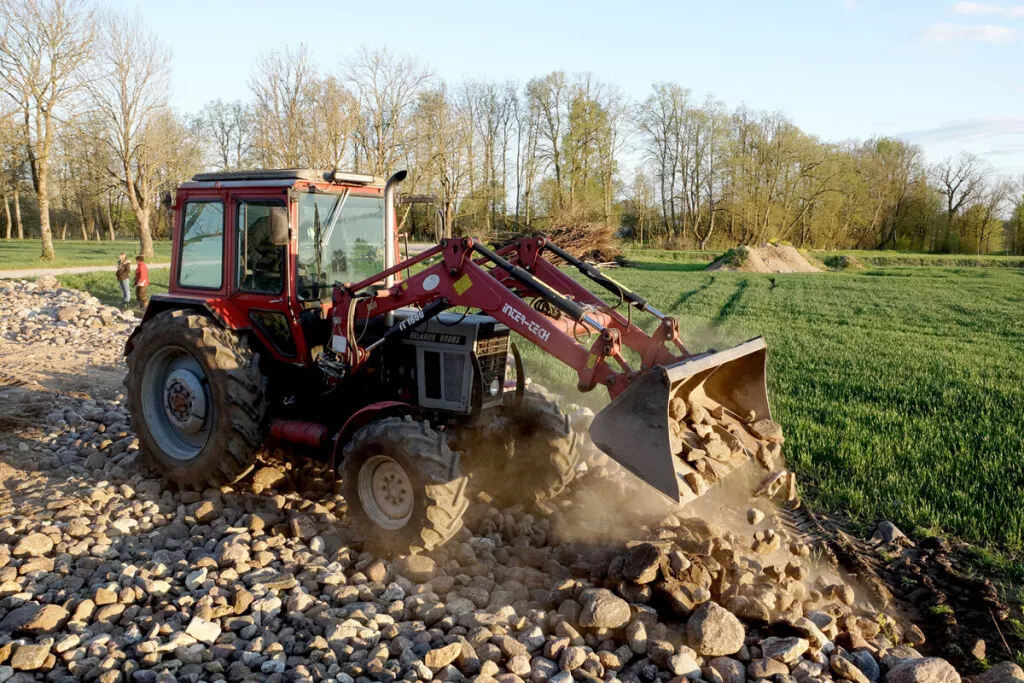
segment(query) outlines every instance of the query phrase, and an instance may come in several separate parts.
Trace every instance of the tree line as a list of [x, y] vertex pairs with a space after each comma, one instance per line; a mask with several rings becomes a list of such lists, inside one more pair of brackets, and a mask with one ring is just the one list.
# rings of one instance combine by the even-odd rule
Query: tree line
[[[919, 147], [894, 137], [826, 142], [800, 129], [782, 113], [732, 108], [710, 97], [700, 101], [678, 83], [656, 83], [641, 101], [633, 101], [616, 86], [593, 75], [554, 71], [522, 83], [481, 80], [445, 81], [418, 59], [386, 49], [359, 48], [332, 69], [319, 65], [305, 44], [262, 53], [251, 66], [246, 100], [208, 102], [197, 112], [177, 112], [171, 105], [171, 52], [138, 16], [102, 11], [82, 0], [7, 0], [0, 4], [0, 87], [6, 95], [0, 109], [0, 182], [5, 238], [39, 235], [43, 258], [52, 258], [54, 234], [92, 239], [138, 236], [142, 253], [152, 255], [152, 239], [169, 233], [169, 217], [159, 197], [197, 171], [284, 167], [338, 168], [382, 176], [403, 167], [411, 172], [404, 193], [435, 196], [451, 233], [496, 237], [513, 232], [554, 230], [568, 223], [610, 227], [627, 239], [674, 248], [713, 248], [780, 240], [805, 248], [890, 248], [957, 253], [1024, 252], [1024, 180], [1001, 177], [984, 160], [965, 152], [930, 164]], [[399, 212], [404, 230], [421, 239], [434, 236], [431, 209], [410, 203]]]

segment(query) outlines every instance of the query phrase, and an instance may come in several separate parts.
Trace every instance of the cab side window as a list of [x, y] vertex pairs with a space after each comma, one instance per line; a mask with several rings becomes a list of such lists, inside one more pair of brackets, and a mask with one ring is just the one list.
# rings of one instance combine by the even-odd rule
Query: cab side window
[[283, 292], [285, 247], [272, 245], [270, 207], [279, 207], [284, 205], [279, 201], [264, 200], [266, 201], [239, 201], [237, 208], [236, 233], [236, 275], [235, 284], [240, 291], [263, 294], [279, 294]]
[[221, 201], [189, 201], [183, 210], [178, 280], [180, 286], [188, 288], [209, 289], [216, 290], [221, 288], [222, 278], [224, 231], [224, 207]]

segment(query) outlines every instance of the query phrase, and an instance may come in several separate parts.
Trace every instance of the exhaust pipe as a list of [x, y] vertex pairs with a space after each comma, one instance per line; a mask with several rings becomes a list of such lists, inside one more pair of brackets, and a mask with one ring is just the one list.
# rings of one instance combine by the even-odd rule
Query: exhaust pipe
[[[393, 174], [386, 183], [384, 190], [384, 196], [385, 258], [384, 268], [389, 269], [397, 263], [396, 249], [397, 241], [397, 221], [395, 209], [395, 198], [397, 185], [407, 177], [407, 170], [400, 170]], [[388, 275], [385, 280], [385, 286], [389, 288], [394, 285], [394, 275]]]

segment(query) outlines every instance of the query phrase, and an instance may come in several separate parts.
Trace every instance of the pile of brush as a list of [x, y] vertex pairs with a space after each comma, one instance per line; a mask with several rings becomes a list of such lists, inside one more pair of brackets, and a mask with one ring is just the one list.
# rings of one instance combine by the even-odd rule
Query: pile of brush
[[[497, 234], [497, 243], [500, 248], [522, 237], [547, 236], [557, 245], [572, 255], [583, 260], [599, 264], [614, 262], [621, 256], [621, 248], [614, 225], [589, 220], [580, 210], [567, 210], [559, 214], [552, 216], [548, 226], [543, 229], [528, 229], [518, 232], [506, 232]], [[554, 261], [559, 261], [548, 252], [547, 257]]]

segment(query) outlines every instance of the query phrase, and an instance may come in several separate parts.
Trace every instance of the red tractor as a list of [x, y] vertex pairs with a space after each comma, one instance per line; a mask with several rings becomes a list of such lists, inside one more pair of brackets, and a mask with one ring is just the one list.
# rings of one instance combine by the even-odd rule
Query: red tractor
[[[249, 472], [265, 439], [291, 443], [327, 454], [342, 480], [350, 517], [367, 539], [388, 552], [430, 551], [457, 533], [466, 504], [467, 475], [502, 502], [539, 501], [560, 493], [572, 478], [580, 459], [569, 421], [556, 404], [526, 389], [524, 368], [511, 333], [551, 354], [576, 371], [581, 392], [604, 385], [614, 401], [594, 418], [590, 435], [603, 451], [670, 498], [684, 503], [738, 463], [720, 457], [709, 471], [680, 410], [690, 415], [701, 440], [717, 429], [732, 446], [731, 456], [753, 455], [757, 447], [738, 426], [770, 415], [764, 380], [765, 346], [760, 337], [720, 353], [689, 354], [679, 339], [678, 325], [638, 295], [543, 238], [525, 238], [497, 251], [472, 238], [441, 239], [437, 245], [399, 263], [395, 210], [396, 189], [407, 173], [398, 172], [386, 182], [359, 174], [289, 169], [199, 174], [177, 189], [169, 293], [153, 296], [142, 321], [126, 344], [128, 402], [143, 452], [172, 480], [187, 487], [234, 483]], [[562, 260], [614, 297], [611, 306], [544, 257]], [[632, 322], [633, 312], [655, 318], [651, 335]], [[696, 423], [699, 409], [716, 413], [715, 427]]]

